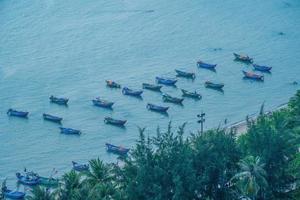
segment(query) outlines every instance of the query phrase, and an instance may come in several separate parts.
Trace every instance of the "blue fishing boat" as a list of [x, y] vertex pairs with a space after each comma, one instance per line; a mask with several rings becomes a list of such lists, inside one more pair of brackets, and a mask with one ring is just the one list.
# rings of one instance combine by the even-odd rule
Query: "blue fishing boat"
[[178, 77], [182, 77], [194, 79], [195, 77], [195, 73], [182, 71], [180, 70], [175, 69], [175, 73], [176, 72]]
[[264, 80], [264, 76], [262, 75], [256, 74], [252, 72], [250, 72], [242, 71], [244, 75], [244, 78], [253, 79], [254, 80], [263, 81]]
[[29, 175], [30, 174], [22, 175], [22, 174], [18, 172], [17, 174], [16, 172], [16, 176], [18, 180], [18, 182], [25, 185], [34, 186], [39, 184], [39, 178], [37, 176]]
[[106, 80], [106, 85], [111, 88], [121, 88], [121, 85], [111, 80]]
[[118, 146], [111, 144], [107, 143], [105, 144], [108, 152], [117, 153], [115, 154], [123, 155], [123, 156], [127, 154], [128, 153], [130, 149], [122, 147], [123, 146]]
[[22, 117], [23, 118], [27, 118], [27, 117], [29, 113], [30, 112], [19, 111], [15, 110], [10, 108], [9, 110], [8, 108], [7, 115], [11, 116]]
[[182, 89], [181, 90], [183, 94], [183, 96], [189, 97], [193, 98], [200, 99], [202, 98], [201, 94], [197, 93], [196, 91], [192, 92]]
[[61, 122], [63, 118], [59, 117], [44, 113], [43, 115], [43, 119], [46, 120], [53, 122], [60, 123], [61, 123]]
[[223, 83], [214, 83], [210, 81], [206, 81], [205, 83], [205, 87], [214, 89], [221, 90], [223, 89], [224, 85]]
[[161, 85], [152, 85], [154, 84], [143, 83], [142, 85], [143, 89], [146, 89], [160, 92], [162, 87]]
[[118, 126], [124, 126], [127, 121], [128, 120], [124, 120], [114, 119], [110, 117], [105, 117], [104, 121], [106, 124], [110, 124]]
[[255, 64], [253, 64], [254, 69], [258, 71], [265, 72], [270, 72], [272, 68], [273, 67], [259, 65]]
[[240, 61], [246, 63], [252, 63], [253, 62], [253, 58], [251, 58], [247, 55], [243, 55], [235, 53], [233, 53], [234, 56], [236, 61]]
[[80, 172], [84, 171], [88, 171], [89, 169], [89, 165], [87, 164], [80, 164], [74, 161], [72, 161], [73, 169], [76, 171]]
[[69, 100], [70, 99], [64, 98], [62, 98], [56, 97], [52, 95], [49, 97], [50, 101], [50, 102], [55, 103], [59, 105], [67, 105]]
[[168, 78], [156, 77], [156, 79], [157, 83], [161, 84], [174, 86], [176, 84], [177, 80], [175, 79]]
[[58, 127], [60, 128], [60, 132], [63, 134], [74, 135], [80, 135], [81, 133], [81, 131], [79, 130], [74, 129], [70, 128]]
[[205, 69], [215, 70], [215, 66], [216, 68], [217, 64], [209, 64], [204, 62], [200, 60], [198, 61], [197, 62], [197, 66], [201, 68], [207, 68]]
[[2, 194], [3, 194], [5, 198], [14, 199], [24, 199], [24, 198], [26, 194], [24, 192], [14, 191], [7, 189], [7, 187], [5, 186], [3, 187], [2, 188]]
[[98, 98], [97, 98], [93, 100], [92, 101], [95, 106], [106, 108], [112, 108], [112, 107], [114, 103], [115, 102], [111, 102]]
[[182, 103], [184, 99], [182, 98], [173, 97], [167, 94], [163, 94], [162, 99], [163, 97], [163, 101], [168, 102], [179, 104], [183, 104]]
[[168, 112], [166, 111], [170, 108], [169, 107], [165, 107], [152, 104], [148, 103], [147, 105], [147, 109], [150, 110], [160, 112]]
[[124, 95], [128, 95], [132, 96], [141, 97], [141, 95], [143, 92], [143, 90], [133, 90], [126, 87], [125, 86], [122, 90], [122, 92]]

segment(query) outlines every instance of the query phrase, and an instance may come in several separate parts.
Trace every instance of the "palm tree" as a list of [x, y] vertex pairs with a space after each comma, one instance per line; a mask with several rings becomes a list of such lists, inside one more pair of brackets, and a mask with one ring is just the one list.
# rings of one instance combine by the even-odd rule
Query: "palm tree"
[[93, 159], [89, 162], [90, 164], [90, 170], [85, 173], [86, 177], [86, 180], [90, 185], [95, 186], [100, 183], [104, 183], [111, 180], [111, 175], [109, 167], [105, 164], [98, 158], [99, 159]]
[[60, 200], [68, 200], [72, 199], [73, 192], [81, 188], [82, 185], [81, 174], [76, 173], [73, 169], [71, 172], [64, 174], [62, 179], [62, 183], [60, 187], [56, 192]]
[[28, 197], [26, 198], [29, 200], [54, 200], [55, 198], [54, 199], [54, 194], [47, 188], [39, 187], [35, 187], [31, 193], [33, 193]]
[[260, 158], [258, 157], [248, 156], [239, 162], [239, 167], [240, 165], [241, 172], [237, 173], [231, 180], [232, 183], [236, 183], [237, 186], [242, 193], [242, 194], [247, 196], [251, 199], [256, 199], [256, 196], [257, 198], [259, 192], [266, 188], [268, 184], [265, 178], [266, 177], [266, 173], [264, 169], [264, 163], [262, 163]]

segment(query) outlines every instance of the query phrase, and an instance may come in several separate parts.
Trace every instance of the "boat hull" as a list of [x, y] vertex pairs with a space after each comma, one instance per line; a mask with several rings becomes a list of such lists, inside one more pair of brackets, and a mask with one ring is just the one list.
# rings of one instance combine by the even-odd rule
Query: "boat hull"
[[150, 110], [158, 112], [168, 112], [166, 111], [170, 108], [168, 107], [159, 106], [152, 104], [148, 103], [147, 105], [147, 109]]
[[163, 101], [177, 104], [182, 104], [182, 103], [184, 99], [182, 98], [173, 97], [169, 95], [165, 94], [163, 96]]
[[94, 106], [106, 108], [112, 108], [112, 107], [114, 103], [112, 102], [108, 102], [98, 99], [94, 99], [96, 100], [92, 100]]
[[130, 149], [114, 145], [107, 143], [105, 144], [108, 152], [110, 152], [120, 155], [127, 155], [127, 153], [128, 153]]
[[258, 64], [253, 64], [254, 69], [258, 71], [265, 72], [270, 72], [272, 68], [272, 67], [257, 65]]
[[47, 114], [44, 113], [43, 115], [43, 119], [49, 121], [57, 123], [61, 123], [61, 122], [63, 118], [51, 115]]
[[156, 79], [157, 83], [169, 86], [175, 86], [175, 85], [177, 81], [176, 79], [169, 79], [158, 77], [156, 77]]
[[160, 92], [162, 87], [161, 85], [155, 85], [144, 83], [142, 84], [143, 88], [144, 89], [148, 89], [149, 90], [156, 91]]
[[138, 97], [142, 97], [141, 96], [143, 92], [142, 90], [132, 90], [126, 87], [124, 87], [122, 91], [123, 94], [126, 95]]
[[264, 76], [263, 75], [255, 74], [250, 72], [242, 71], [244, 75], [244, 78], [255, 80], [260, 81], [264, 81]]
[[105, 117], [104, 122], [107, 124], [109, 124], [117, 126], [124, 126], [127, 121], [125, 120], [119, 120], [108, 117]]
[[79, 130], [69, 128], [59, 127], [61, 131], [62, 134], [71, 135], [80, 135], [81, 133], [81, 131]]
[[29, 113], [30, 112], [19, 111], [12, 109], [10, 109], [7, 111], [7, 115], [17, 117], [23, 118], [27, 118]]

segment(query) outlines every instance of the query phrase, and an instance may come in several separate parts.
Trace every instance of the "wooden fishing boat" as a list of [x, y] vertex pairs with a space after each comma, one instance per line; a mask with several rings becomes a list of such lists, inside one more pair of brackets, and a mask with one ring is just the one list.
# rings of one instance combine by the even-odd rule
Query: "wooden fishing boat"
[[235, 60], [247, 63], [252, 63], [253, 62], [253, 58], [251, 58], [247, 55], [243, 55], [235, 53], [233, 53], [233, 54], [235, 58]]
[[114, 119], [110, 117], [105, 117], [104, 121], [106, 124], [110, 124], [118, 126], [124, 126], [127, 121], [128, 120], [124, 120]]
[[147, 106], [146, 106], [148, 110], [150, 110], [160, 112], [168, 112], [166, 111], [170, 108], [169, 107], [165, 107], [152, 104], [148, 103]]
[[250, 72], [242, 71], [244, 75], [245, 78], [256, 80], [263, 81], [264, 80], [264, 76], [262, 75], [256, 74], [252, 72]]
[[17, 174], [16, 172], [16, 176], [18, 180], [18, 182], [25, 185], [34, 186], [39, 184], [39, 177], [35, 176], [27, 175], [22, 175], [22, 174], [18, 172]]
[[197, 62], [197, 66], [201, 68], [207, 68], [205, 69], [215, 70], [215, 66], [216, 68], [217, 64], [212, 64], [206, 63], [200, 60], [198, 61]]
[[68, 98], [64, 98], [56, 97], [52, 95], [49, 97], [51, 103], [55, 103], [59, 105], [67, 105], [69, 100]]
[[121, 88], [121, 85], [111, 80], [106, 80], [106, 83], [108, 87], [115, 88]]
[[255, 64], [253, 64], [254, 69], [258, 71], [265, 72], [270, 72], [272, 68], [273, 67], [259, 65]]
[[15, 110], [10, 108], [9, 110], [8, 108], [7, 115], [12, 116], [24, 118], [27, 118], [29, 113], [30, 112], [19, 111]]
[[2, 190], [2, 194], [3, 194], [5, 198], [12, 199], [24, 199], [24, 198], [26, 194], [23, 192], [16, 191], [12, 191], [12, 190], [6, 188], [8, 187], [4, 186], [1, 190]]
[[81, 133], [81, 131], [79, 130], [73, 129], [71, 128], [59, 127], [61, 131], [62, 134], [73, 135], [80, 135]]
[[184, 99], [182, 98], [173, 97], [167, 94], [163, 94], [163, 101], [168, 102], [179, 104], [183, 104], [182, 103]]
[[183, 96], [189, 97], [193, 98], [200, 99], [202, 98], [201, 94], [197, 93], [196, 91], [192, 92], [182, 89], [181, 90], [183, 94]]
[[105, 144], [108, 152], [117, 153], [115, 154], [123, 155], [123, 156], [128, 154], [126, 153], [128, 153], [130, 149], [129, 148], [125, 148], [121, 146], [117, 146], [109, 143], [107, 143]]
[[108, 108], [112, 108], [112, 107], [114, 103], [115, 102], [111, 102], [98, 98], [95, 99], [91, 101], [94, 103], [92, 104], [99, 107]]
[[176, 72], [178, 77], [182, 77], [194, 79], [195, 77], [195, 73], [182, 71], [180, 70], [175, 69], [175, 73]]
[[215, 89], [222, 90], [224, 86], [224, 84], [222, 83], [214, 83], [210, 81], [206, 81], [205, 83], [205, 87]]
[[175, 79], [168, 78], [156, 77], [156, 79], [157, 83], [167, 85], [174, 86], [176, 84], [177, 80]]
[[142, 84], [143, 89], [146, 89], [155, 91], [159, 91], [160, 93], [162, 86], [160, 85], [156, 85], [145, 83]]
[[44, 113], [43, 115], [43, 119], [49, 121], [57, 123], [62, 123], [60, 122], [64, 119], [60, 117], [59, 117]]
[[141, 97], [141, 95], [143, 92], [143, 90], [133, 90], [126, 87], [125, 86], [122, 90], [122, 92], [125, 96], [126, 95], [132, 96]]
[[80, 164], [74, 161], [72, 161], [73, 169], [76, 171], [80, 172], [89, 170], [89, 165], [87, 164]]

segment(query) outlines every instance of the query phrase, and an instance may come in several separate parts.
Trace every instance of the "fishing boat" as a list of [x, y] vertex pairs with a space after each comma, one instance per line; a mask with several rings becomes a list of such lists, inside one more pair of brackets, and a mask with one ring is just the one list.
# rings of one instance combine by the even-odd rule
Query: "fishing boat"
[[182, 89], [181, 90], [183, 94], [183, 96], [189, 97], [193, 98], [200, 99], [202, 98], [201, 94], [197, 93], [196, 91], [192, 92]]
[[27, 174], [26, 175], [22, 175], [22, 174], [18, 172], [17, 174], [16, 172], [16, 176], [18, 180], [18, 182], [25, 185], [34, 186], [39, 184], [39, 177]]
[[194, 79], [195, 77], [195, 73], [182, 71], [180, 70], [175, 69], [175, 73], [176, 72], [178, 77], [182, 77]]
[[99, 107], [108, 108], [112, 108], [112, 107], [114, 103], [115, 102], [111, 102], [98, 98], [95, 99], [91, 101], [94, 103], [92, 104]]
[[168, 78], [156, 77], [156, 79], [157, 83], [161, 84], [174, 86], [176, 84], [177, 80], [175, 79]]
[[60, 117], [59, 117], [44, 113], [43, 115], [43, 119], [46, 120], [57, 123], [62, 123], [60, 122], [64, 119]]
[[264, 76], [262, 75], [256, 74], [252, 72], [250, 72], [242, 71], [244, 75], [245, 78], [256, 80], [263, 81], [264, 80]]
[[110, 117], [105, 117], [104, 121], [106, 124], [110, 124], [118, 126], [124, 126], [127, 121], [128, 120], [122, 120], [114, 119]]
[[156, 85], [145, 83], [142, 84], [143, 89], [146, 89], [155, 91], [159, 91], [160, 93], [162, 86], [160, 85]]
[[270, 72], [272, 68], [273, 67], [259, 65], [255, 64], [253, 64], [254, 69], [258, 71], [265, 72]]
[[148, 103], [147, 106], [146, 106], [148, 110], [150, 110], [160, 112], [168, 112], [166, 111], [170, 108], [169, 107], [165, 107], [152, 104]]
[[49, 97], [50, 101], [50, 102], [55, 103], [59, 105], [67, 105], [69, 100], [68, 98], [64, 98], [56, 97], [52, 95]]
[[0, 190], [2, 190], [2, 194], [3, 194], [5, 198], [12, 199], [24, 199], [24, 198], [26, 194], [24, 192], [14, 191], [7, 189], [7, 187], [5, 186]]
[[224, 85], [223, 83], [214, 83], [210, 81], [206, 81], [205, 83], [205, 87], [214, 89], [221, 90], [223, 89]]
[[58, 187], [59, 183], [59, 180], [55, 178], [49, 177], [51, 178], [39, 176], [39, 185], [42, 185], [48, 187]]
[[126, 87], [125, 86], [122, 90], [122, 92], [125, 96], [126, 95], [132, 96], [141, 97], [141, 95], [143, 92], [143, 90], [133, 90]]
[[106, 80], [106, 84], [108, 87], [115, 88], [121, 88], [121, 85], [111, 80]]
[[183, 104], [182, 103], [184, 99], [182, 98], [173, 97], [167, 94], [163, 94], [163, 101], [168, 102], [179, 104]]
[[81, 131], [79, 130], [73, 129], [71, 128], [59, 127], [61, 131], [62, 134], [75, 135], [80, 135], [81, 133]]
[[243, 55], [235, 53], [233, 53], [233, 54], [235, 58], [235, 60], [247, 63], [252, 63], [253, 62], [253, 58], [251, 58], [247, 55]]
[[8, 108], [7, 115], [12, 116], [20, 117], [25, 118], [27, 118], [29, 113], [30, 112], [19, 111], [15, 110], [10, 108], [9, 110]]
[[200, 60], [198, 61], [197, 62], [197, 66], [201, 68], [207, 68], [205, 69], [215, 70], [215, 66], [216, 68], [217, 64], [212, 64], [206, 63]]
[[76, 171], [80, 172], [89, 170], [89, 165], [87, 164], [80, 164], [74, 161], [72, 161], [73, 169]]
[[130, 149], [122, 147], [123, 146], [118, 146], [111, 144], [107, 143], [105, 144], [108, 152], [110, 152], [115, 153], [121, 155], [126, 155], [129, 151]]

